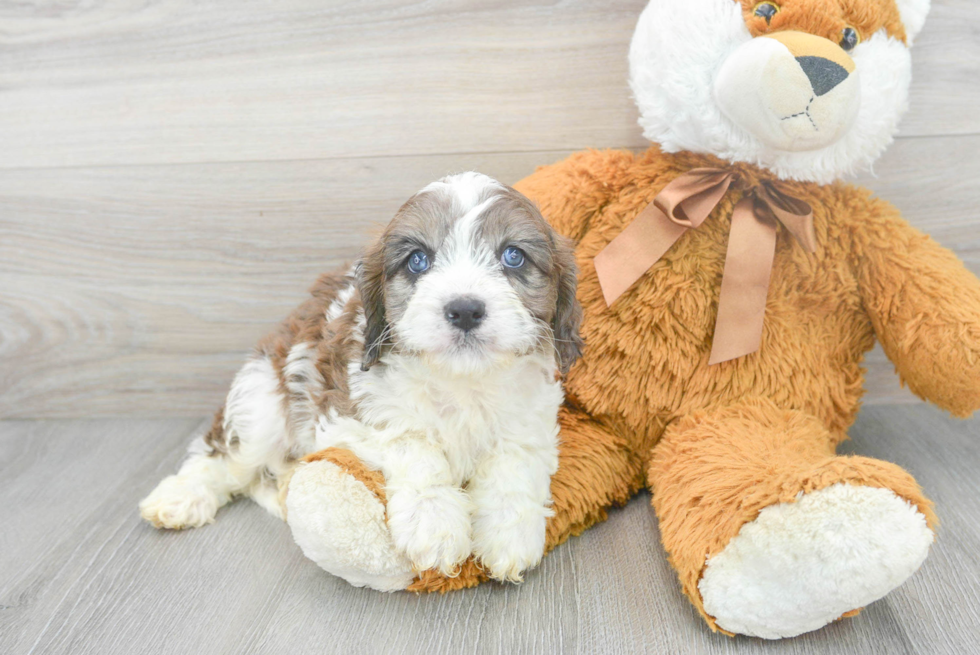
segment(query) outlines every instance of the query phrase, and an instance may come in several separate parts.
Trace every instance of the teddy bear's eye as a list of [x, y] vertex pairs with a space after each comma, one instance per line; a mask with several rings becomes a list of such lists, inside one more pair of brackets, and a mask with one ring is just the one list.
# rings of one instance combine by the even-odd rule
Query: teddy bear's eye
[[847, 51], [851, 51], [860, 43], [861, 39], [857, 31], [851, 27], [846, 27], [843, 31], [840, 43], [841, 48]]
[[762, 2], [755, 6], [754, 13], [755, 16], [765, 18], [767, 24], [770, 24], [772, 19], [780, 10], [779, 6], [772, 2]]

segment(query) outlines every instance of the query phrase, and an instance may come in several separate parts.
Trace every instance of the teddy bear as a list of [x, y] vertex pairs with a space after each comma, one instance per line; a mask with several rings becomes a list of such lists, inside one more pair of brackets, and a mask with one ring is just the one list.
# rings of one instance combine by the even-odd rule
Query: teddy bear
[[[963, 418], [980, 407], [980, 282], [955, 256], [907, 224], [892, 205], [840, 180], [871, 165], [892, 140], [906, 105], [911, 75], [910, 47], [925, 22], [930, 0], [651, 0], [640, 17], [630, 48], [630, 80], [645, 136], [654, 144], [645, 152], [585, 151], [541, 169], [514, 186], [537, 203], [552, 225], [577, 244], [585, 353], [566, 376], [558, 471], [552, 479], [553, 514], [548, 523], [546, 551], [604, 519], [608, 507], [625, 503], [642, 488], [650, 488], [663, 544], [687, 597], [713, 630], [773, 639], [799, 635], [856, 612], [903, 583], [925, 561], [937, 522], [931, 504], [911, 474], [889, 461], [835, 454], [858, 412], [863, 380], [862, 357], [879, 341], [905, 384], [917, 395]], [[444, 591], [473, 586], [488, 576], [472, 558], [452, 577], [417, 570], [394, 548], [385, 521], [385, 479], [345, 450], [329, 449], [308, 456], [282, 485], [282, 500], [293, 536], [308, 557], [350, 583], [382, 590]]]

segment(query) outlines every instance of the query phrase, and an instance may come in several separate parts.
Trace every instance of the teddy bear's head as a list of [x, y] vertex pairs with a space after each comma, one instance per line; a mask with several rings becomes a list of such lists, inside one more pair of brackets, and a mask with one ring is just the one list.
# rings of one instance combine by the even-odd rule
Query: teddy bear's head
[[906, 106], [911, 74], [910, 45], [924, 24], [931, 0], [651, 0], [640, 18], [630, 49], [630, 79], [645, 136], [670, 153], [683, 150], [712, 154], [732, 162], [747, 162], [770, 170], [780, 178], [828, 183], [840, 177], [866, 169], [890, 144]]

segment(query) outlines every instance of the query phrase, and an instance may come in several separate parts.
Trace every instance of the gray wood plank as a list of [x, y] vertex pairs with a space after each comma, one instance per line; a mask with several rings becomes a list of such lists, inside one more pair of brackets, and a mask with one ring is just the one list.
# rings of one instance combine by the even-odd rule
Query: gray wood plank
[[335, 653], [624, 653], [628, 652], [715, 653], [967, 653], [980, 644], [980, 568], [980, 485], [978, 481], [980, 421], [955, 421], [926, 406], [866, 408], [855, 426], [847, 450], [892, 460], [912, 471], [935, 501], [943, 523], [939, 539], [924, 567], [906, 584], [856, 617], [793, 640], [770, 642], [711, 634], [683, 597], [662, 550], [647, 493], [611, 513], [609, 520], [557, 549], [521, 586], [493, 584], [446, 595], [384, 594], [350, 587], [309, 563], [291, 541], [287, 527], [247, 500], [223, 509], [214, 525], [182, 533], [159, 532], [138, 521], [136, 503], [179, 459], [189, 434], [205, 424], [195, 420], [0, 421], [0, 650], [5, 653]]
[[941, 522], [936, 544], [921, 570], [904, 586], [885, 600], [893, 614], [907, 629], [909, 640], [918, 653], [965, 653], [980, 650], [980, 488], [980, 478], [977, 473], [980, 462], [980, 416], [965, 422], [950, 418], [934, 407], [924, 405], [911, 409], [883, 406], [865, 408], [852, 432], [852, 439], [842, 450], [893, 461], [912, 473], [935, 504]]
[[[224, 161], [286, 160], [343, 157], [644, 146], [626, 80], [628, 43], [645, 0], [612, 2], [442, 1], [362, 0], [206, 3], [183, 0], [117, 0], [83, 4], [3, 2], [0, 9], [0, 141], [5, 146], [0, 168]], [[902, 129], [909, 136], [979, 133], [980, 121], [974, 109], [980, 102], [980, 42], [976, 37], [977, 8], [970, 0], [934, 0], [932, 15], [916, 46], [912, 110]]]
[[448, 173], [475, 168], [513, 183], [541, 165], [564, 156], [565, 152], [502, 155], [475, 155], [296, 162], [0, 172], [0, 378], [0, 417], [139, 415], [200, 416], [213, 410], [250, 347], [298, 303], [319, 274], [350, 262], [378, 226], [383, 226], [406, 199], [425, 184]]
[[627, 86], [627, 45], [644, 0], [599, 3], [577, 0], [562, 3], [515, 1], [298, 0], [203, 3], [191, 0], [91, 2], [77, 9], [4, 3], [0, 10], [0, 142], [5, 146], [0, 168], [226, 161], [287, 160], [337, 157], [568, 149], [607, 144], [636, 145], [643, 142]]
[[28, 422], [4, 423], [0, 433], [0, 504], [5, 508], [0, 535], [0, 569], [7, 575], [25, 573], [17, 566], [32, 558], [41, 559], [58, 546], [65, 533], [87, 531], [104, 517], [99, 507], [120, 483], [120, 471], [127, 476], [140, 458], [158, 468], [161, 459], [173, 450], [174, 433], [185, 433], [199, 422], [196, 418], [156, 422], [80, 422], [70, 425]]
[[775, 642], [743, 637], [731, 639], [711, 632], [684, 596], [660, 545], [655, 515], [649, 505], [649, 494], [643, 493], [625, 508], [613, 513], [608, 522], [592, 529], [573, 542], [572, 549], [577, 560], [577, 587], [582, 616], [588, 616], [588, 622], [580, 628], [579, 653], [608, 653], [655, 652], [697, 655], [707, 653], [859, 653], [887, 655], [915, 652], [908, 648], [903, 628], [888, 612], [884, 601], [875, 604], [856, 619], [832, 624], [821, 630], [792, 639]]

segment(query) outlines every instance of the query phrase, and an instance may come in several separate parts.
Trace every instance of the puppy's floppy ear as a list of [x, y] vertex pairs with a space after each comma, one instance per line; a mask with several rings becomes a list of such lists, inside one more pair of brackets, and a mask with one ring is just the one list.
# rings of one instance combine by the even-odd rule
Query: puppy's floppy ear
[[367, 370], [379, 361], [388, 325], [385, 311], [384, 296], [385, 281], [384, 242], [383, 237], [375, 243], [358, 263], [356, 269], [356, 283], [365, 314], [366, 322], [364, 334], [364, 347], [361, 366], [362, 370]]
[[555, 263], [557, 278], [557, 301], [556, 310], [552, 324], [556, 348], [559, 355], [559, 364], [562, 374], [566, 374], [574, 362], [580, 357], [584, 343], [579, 332], [583, 314], [582, 308], [576, 297], [577, 283], [577, 269], [572, 242], [561, 235], [555, 235], [556, 242]]

